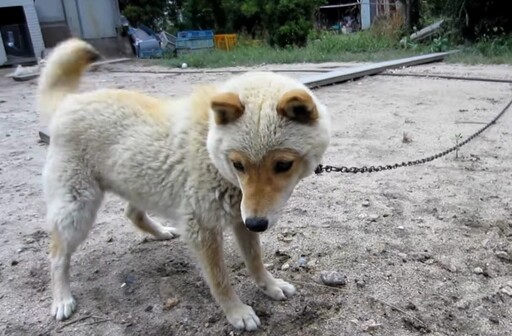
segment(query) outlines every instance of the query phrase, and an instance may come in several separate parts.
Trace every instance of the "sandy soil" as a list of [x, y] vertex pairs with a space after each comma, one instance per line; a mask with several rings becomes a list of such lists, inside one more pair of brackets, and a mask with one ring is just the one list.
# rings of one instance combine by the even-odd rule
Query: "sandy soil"
[[[309, 177], [296, 190], [279, 225], [262, 236], [266, 261], [273, 273], [296, 284], [300, 292], [287, 302], [273, 302], [259, 292], [250, 280], [230, 235], [227, 239], [226, 252], [234, 286], [244, 301], [253, 305], [263, 323], [262, 330], [254, 335], [508, 335], [512, 329], [512, 151], [512, 111], [508, 111], [498, 123], [459, 152], [426, 165], [368, 175], [338, 175], [333, 173]], [[124, 203], [114, 195], [107, 198], [91, 235], [75, 255], [72, 268], [72, 288], [79, 303], [78, 310], [70, 321], [58, 323], [49, 318], [51, 301], [47, 255], [48, 235], [41, 230], [45, 210], [41, 189], [41, 171], [47, 147], [38, 143], [39, 124], [34, 103], [35, 81], [20, 83], [0, 77], [0, 245], [0, 335], [239, 335], [229, 325], [212, 298], [184, 244], [178, 240], [166, 242], [149, 242], [123, 218]], [[512, 85], [422, 78], [378, 76], [316, 90], [319, 97], [329, 106], [333, 116], [334, 137], [323, 163], [349, 165], [380, 164], [419, 158], [453, 146], [457, 134], [467, 136], [493, 117], [510, 99]], [[136, 88], [161, 96], [181, 96], [195, 83], [225, 79], [230, 74], [134, 74], [101, 70], [86, 76], [83, 88], [108, 87]], [[512, 78], [511, 68], [506, 66], [466, 66], [435, 64], [400, 71]], [[319, 276], [321, 271], [336, 270], [347, 277], [347, 284], [336, 289], [322, 285]], [[138, 65], [125, 64], [112, 67], [116, 69], [146, 69]], [[165, 308], [165, 303], [173, 299], [180, 301], [175, 307]], [[286, 66], [297, 70], [304, 65]], [[404, 131], [411, 142], [404, 142]]]

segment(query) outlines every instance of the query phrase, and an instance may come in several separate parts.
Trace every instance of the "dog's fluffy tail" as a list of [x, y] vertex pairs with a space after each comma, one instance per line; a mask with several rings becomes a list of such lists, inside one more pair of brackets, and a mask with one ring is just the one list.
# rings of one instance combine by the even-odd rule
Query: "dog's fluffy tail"
[[89, 44], [82, 40], [75, 38], [71, 38], [58, 44], [50, 54], [39, 79], [37, 93], [37, 103], [41, 116], [42, 122], [48, 122], [64, 98], [77, 89], [82, 75], [89, 65], [97, 60], [101, 57], [97, 50]]

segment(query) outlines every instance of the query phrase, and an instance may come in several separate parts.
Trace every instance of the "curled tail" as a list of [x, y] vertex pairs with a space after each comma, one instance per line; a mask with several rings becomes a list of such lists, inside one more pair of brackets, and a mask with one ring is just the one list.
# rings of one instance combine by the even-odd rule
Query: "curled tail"
[[69, 94], [75, 91], [79, 85], [80, 79], [83, 73], [90, 64], [96, 61], [101, 57], [96, 49], [86, 42], [76, 38], [71, 38], [58, 44], [51, 53], [46, 63], [39, 79], [37, 91], [37, 104], [43, 121], [48, 122], [64, 98]]

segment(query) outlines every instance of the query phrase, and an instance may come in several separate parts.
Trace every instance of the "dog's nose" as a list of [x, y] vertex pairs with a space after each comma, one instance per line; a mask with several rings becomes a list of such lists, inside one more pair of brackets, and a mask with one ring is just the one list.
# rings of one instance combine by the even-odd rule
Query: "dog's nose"
[[245, 219], [245, 223], [246, 227], [251, 231], [256, 232], [261, 232], [265, 231], [268, 227], [268, 219], [260, 217], [253, 217]]

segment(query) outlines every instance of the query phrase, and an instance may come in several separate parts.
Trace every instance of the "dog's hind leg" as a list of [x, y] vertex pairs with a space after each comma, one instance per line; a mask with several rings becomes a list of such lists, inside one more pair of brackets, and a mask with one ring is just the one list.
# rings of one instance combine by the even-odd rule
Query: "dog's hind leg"
[[70, 259], [76, 249], [86, 238], [92, 226], [103, 197], [103, 193], [94, 183], [88, 184], [84, 179], [71, 184], [61, 185], [53, 184], [48, 197], [48, 209], [47, 220], [52, 229], [50, 253], [51, 267], [51, 275], [53, 291], [53, 301], [51, 311], [52, 315], [58, 320], [69, 318], [75, 309], [76, 303], [72, 295], [70, 287]]
[[125, 214], [137, 228], [152, 235], [158, 240], [167, 240], [175, 238], [179, 235], [175, 227], [167, 227], [153, 220], [143, 211], [137, 208], [133, 204], [128, 203]]
[[211, 292], [213, 296], [224, 312], [228, 320], [235, 328], [249, 331], [256, 330], [260, 325], [260, 320], [251, 307], [243, 303], [235, 292], [230, 283], [228, 274], [223, 255], [223, 244], [222, 229], [219, 227], [209, 229], [199, 227], [198, 223], [193, 220], [188, 222], [186, 238], [189, 243], [196, 254]]
[[296, 291], [295, 287], [291, 284], [281, 279], [275, 279], [265, 267], [262, 260], [261, 249], [259, 238], [259, 234], [249, 231], [242, 222], [233, 224], [233, 230], [246, 265], [248, 268], [251, 275], [254, 279], [256, 283], [266, 295], [276, 300], [285, 300], [287, 296], [293, 295]]

